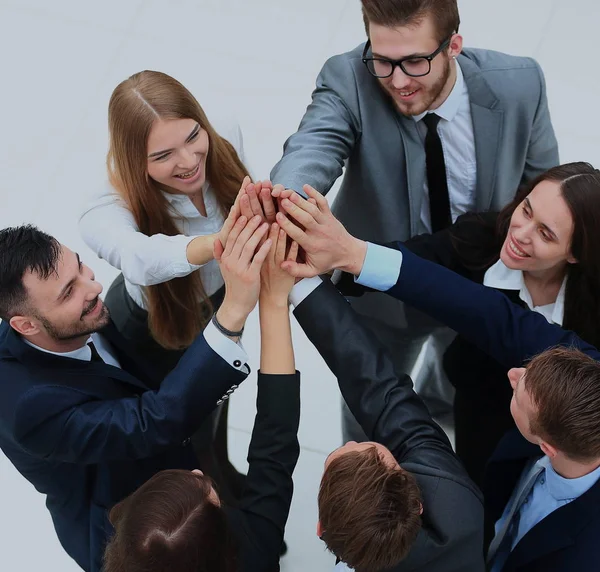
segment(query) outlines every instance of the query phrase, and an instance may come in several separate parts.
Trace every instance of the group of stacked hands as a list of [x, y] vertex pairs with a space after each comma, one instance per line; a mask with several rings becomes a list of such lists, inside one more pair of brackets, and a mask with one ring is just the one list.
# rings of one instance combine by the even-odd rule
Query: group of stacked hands
[[[292, 475], [299, 455], [300, 375], [295, 366], [288, 307], [336, 377], [343, 398], [348, 442], [328, 455], [319, 489], [317, 533], [343, 569], [444, 572], [563, 572], [600, 570], [600, 358], [597, 325], [600, 314], [600, 173], [586, 162], [560, 165], [541, 70], [534, 60], [479, 49], [462, 49], [456, 0], [362, 0], [368, 43], [326, 62], [298, 132], [289, 139], [269, 181], [252, 182], [245, 166], [239, 130], [214, 129], [192, 94], [174, 79], [157, 71], [136, 74], [116, 87], [109, 106], [109, 178], [113, 187], [94, 199], [79, 222], [83, 238], [97, 254], [122, 271], [103, 300], [92, 270], [69, 248], [31, 225], [0, 230], [0, 447], [22, 475], [44, 494], [61, 544], [83, 570], [111, 572], [221, 572], [278, 570], [293, 488]], [[261, 348], [256, 418], [248, 455], [249, 474], [240, 476], [226, 460], [227, 399], [251, 372], [241, 340], [247, 316], [259, 304]], [[439, 331], [442, 324], [459, 334], [444, 353], [443, 367], [455, 390], [456, 453], [407, 375], [425, 332]], [[333, 214], [324, 196], [346, 164], [346, 172]], [[425, 328], [424, 314], [438, 322]]]

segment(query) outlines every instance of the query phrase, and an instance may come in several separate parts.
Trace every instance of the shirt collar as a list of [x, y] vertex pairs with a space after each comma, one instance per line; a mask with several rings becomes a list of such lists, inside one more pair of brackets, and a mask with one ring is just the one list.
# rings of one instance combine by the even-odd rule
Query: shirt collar
[[67, 352], [56, 352], [45, 349], [38, 346], [34, 344], [25, 338], [22, 338], [25, 343], [31, 347], [45, 353], [52, 354], [57, 356], [80, 360], [83, 361], [91, 361], [92, 357], [92, 353], [90, 348], [87, 344], [94, 341], [91, 335], [86, 342], [85, 345], [75, 350]]
[[561, 476], [554, 470], [548, 457], [544, 456], [537, 463], [545, 468], [547, 490], [554, 499], [558, 501], [569, 501], [578, 498], [589, 490], [600, 478], [600, 467], [588, 474], [578, 478], [568, 479]]
[[456, 78], [455, 83], [450, 93], [446, 99], [437, 109], [430, 111], [426, 111], [419, 115], [413, 116], [414, 122], [418, 122], [428, 113], [434, 113], [447, 121], [452, 121], [456, 116], [463, 103], [468, 102], [468, 93], [461, 68], [457, 60], [454, 60], [456, 69]]
[[508, 268], [501, 260], [499, 260], [485, 272], [483, 285], [490, 287], [505, 290], [511, 290], [519, 292], [519, 296], [522, 301], [526, 303], [529, 309], [536, 311], [544, 316], [549, 322], [562, 326], [564, 315], [564, 307], [567, 277], [564, 278], [556, 299], [555, 303], [535, 307], [530, 294], [525, 284], [522, 271]]
[[[188, 218], [201, 217], [201, 216], [197, 209], [187, 195], [181, 194], [169, 193], [165, 191], [161, 191], [161, 192], [169, 204], [173, 212], [184, 218]], [[213, 213], [218, 209], [216, 199], [208, 182], [204, 183], [202, 191], [203, 193], [205, 206], [207, 210], [207, 218], [210, 218]]]

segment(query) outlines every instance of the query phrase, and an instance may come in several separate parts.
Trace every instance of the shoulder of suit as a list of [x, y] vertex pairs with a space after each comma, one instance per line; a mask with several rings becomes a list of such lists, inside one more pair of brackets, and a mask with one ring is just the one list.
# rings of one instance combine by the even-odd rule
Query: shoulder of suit
[[465, 48], [460, 55], [476, 65], [482, 73], [487, 74], [487, 73], [507, 71], [520, 71], [529, 72], [540, 69], [539, 64], [532, 57], [516, 56], [492, 50], [473, 48]]

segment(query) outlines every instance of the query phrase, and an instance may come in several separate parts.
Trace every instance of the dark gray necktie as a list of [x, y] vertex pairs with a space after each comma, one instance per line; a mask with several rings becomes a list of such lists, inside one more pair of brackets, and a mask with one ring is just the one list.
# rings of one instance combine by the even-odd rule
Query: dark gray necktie
[[91, 360], [92, 362], [105, 363], [104, 361], [99, 354], [93, 342], [88, 342], [88, 344], [87, 344], [91, 351]]

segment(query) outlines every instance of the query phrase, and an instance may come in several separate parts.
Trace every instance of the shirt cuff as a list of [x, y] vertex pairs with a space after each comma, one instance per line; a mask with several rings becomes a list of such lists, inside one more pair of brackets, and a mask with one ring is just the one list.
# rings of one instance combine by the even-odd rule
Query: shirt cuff
[[241, 372], [246, 374], [250, 373], [250, 369], [248, 365], [248, 357], [240, 341], [236, 343], [217, 330], [211, 320], [204, 330], [204, 337], [211, 349], [234, 368]]
[[310, 278], [306, 278], [295, 284], [290, 293], [289, 298], [290, 302], [295, 308], [318, 287], [322, 284], [322, 279], [318, 276]]
[[402, 260], [402, 252], [394, 249], [367, 242], [367, 251], [362, 270], [359, 276], [354, 280], [359, 284], [377, 290], [385, 292], [394, 286], [397, 282], [399, 277]]

